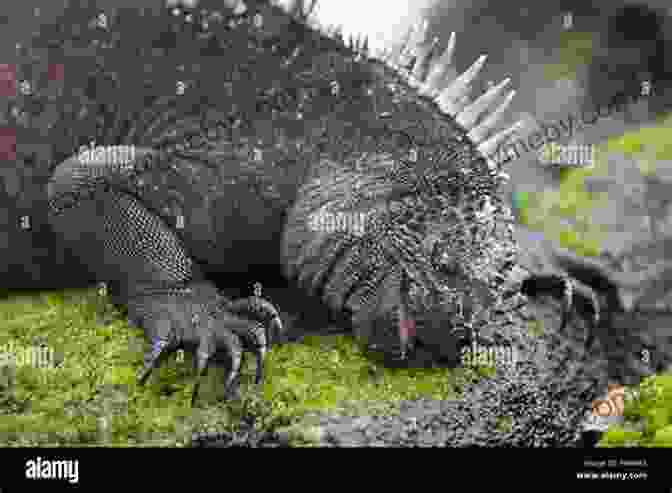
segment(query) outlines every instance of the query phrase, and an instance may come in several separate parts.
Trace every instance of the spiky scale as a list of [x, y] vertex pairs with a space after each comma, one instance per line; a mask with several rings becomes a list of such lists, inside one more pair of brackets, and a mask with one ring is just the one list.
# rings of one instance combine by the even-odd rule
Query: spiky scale
[[468, 96], [467, 91], [482, 68], [487, 58], [487, 55], [481, 55], [469, 68], [439, 94], [436, 99], [438, 105], [442, 112], [454, 115], [459, 113], [466, 105], [465, 100]]
[[468, 133], [468, 137], [477, 143], [482, 142], [490, 132], [494, 129], [504, 113], [507, 109], [516, 93], [516, 90], [511, 90], [497, 109], [492, 114], [487, 116], [482, 122], [475, 127]]
[[456, 36], [454, 32], [452, 32], [446, 48], [440, 57], [431, 68], [424, 85], [421, 89], [421, 93], [425, 93], [431, 96], [435, 96], [444, 88], [446, 83], [450, 80], [447, 74], [452, 65], [452, 61], [455, 48]]
[[473, 128], [478, 119], [488, 108], [501, 93], [504, 87], [510, 83], [511, 78], [506, 78], [499, 84], [491, 88], [484, 94], [457, 115], [456, 119], [459, 124], [466, 128]]

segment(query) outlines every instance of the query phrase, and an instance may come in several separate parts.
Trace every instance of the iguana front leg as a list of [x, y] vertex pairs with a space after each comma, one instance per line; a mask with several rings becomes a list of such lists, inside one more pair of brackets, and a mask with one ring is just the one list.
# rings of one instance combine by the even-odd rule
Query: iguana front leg
[[[232, 364], [225, 384], [227, 391], [238, 376], [243, 349], [252, 349], [257, 355], [257, 382], [262, 380], [266, 341], [265, 329], [261, 323], [234, 317], [219, 303], [220, 299], [214, 286], [206, 281], [198, 265], [187, 253], [179, 237], [165, 222], [117, 184], [115, 169], [107, 177], [104, 166], [96, 169], [95, 173], [70, 162], [64, 164], [66, 172], [58, 169], [50, 188], [50, 222], [55, 231], [100, 281], [115, 283], [124, 295], [129, 309], [129, 318], [137, 322], [152, 341], [152, 348], [146, 359], [145, 367], [140, 376], [140, 383], [145, 382], [153, 370], [172, 352], [184, 347], [195, 352], [197, 364], [197, 381], [192, 402], [198, 391], [198, 382], [216, 353], [224, 351]], [[63, 198], [69, 194], [71, 200], [65, 208]]]

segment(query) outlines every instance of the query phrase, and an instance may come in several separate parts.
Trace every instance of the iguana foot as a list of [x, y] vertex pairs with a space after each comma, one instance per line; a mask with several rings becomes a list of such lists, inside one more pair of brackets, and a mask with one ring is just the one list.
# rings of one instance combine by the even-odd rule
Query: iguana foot
[[282, 335], [284, 334], [284, 328], [279, 312], [273, 304], [268, 300], [261, 297], [261, 284], [255, 282], [253, 296], [242, 298], [232, 301], [226, 302], [225, 307], [228, 312], [256, 321], [264, 325], [268, 330], [266, 334], [266, 341], [269, 346]]
[[[532, 274], [523, 281], [521, 287], [521, 293], [527, 296], [534, 297], [545, 294], [561, 295], [563, 302], [563, 310], [560, 331], [565, 330], [571, 314], [575, 308], [575, 300], [580, 300], [580, 314], [586, 315], [585, 307], [589, 305], [590, 309], [586, 318], [594, 329], [600, 321], [600, 303], [593, 289], [582, 282], [560, 274]], [[589, 328], [586, 337], [586, 345], [594, 343], [594, 335]]]
[[[139, 384], [143, 385], [149, 377], [153, 369], [157, 368], [171, 354], [179, 349], [184, 349], [193, 353], [196, 378], [192, 399], [192, 406], [195, 402], [201, 381], [213, 359], [218, 361], [221, 354], [226, 354], [229, 369], [225, 384], [225, 394], [228, 395], [240, 375], [244, 351], [250, 351], [255, 354], [257, 365], [255, 383], [262, 384], [264, 375], [264, 362], [267, 349], [267, 340], [266, 335], [269, 327], [257, 321], [242, 318], [223, 309], [217, 297], [214, 302], [203, 296], [205, 286], [211, 295], [215, 287], [200, 284], [199, 288], [183, 287], [168, 293], [173, 299], [164, 301], [161, 294], [154, 293], [137, 302], [131, 301], [128, 306], [152, 341], [152, 346], [145, 359], [145, 366], [139, 377]], [[267, 303], [274, 313], [278, 312], [272, 304]]]
[[[180, 349], [193, 352], [196, 364], [197, 378], [192, 402], [197, 394], [200, 381], [211, 360], [218, 353], [226, 353], [231, 367], [225, 383], [227, 392], [238, 376], [244, 349], [255, 352], [258, 364], [257, 381], [263, 380], [263, 362], [267, 346], [266, 329], [262, 322], [241, 318], [230, 313], [221, 303], [221, 298], [214, 284], [206, 281], [200, 267], [187, 251], [180, 237], [157, 215], [152, 212], [134, 196], [112, 187], [93, 188], [91, 196], [78, 197], [73, 207], [63, 210], [56, 207], [58, 196], [52, 189], [50, 197], [52, 201], [50, 224], [96, 278], [113, 286], [128, 307], [128, 318], [141, 327], [152, 343], [139, 382], [143, 384], [168, 355]], [[58, 183], [67, 191], [71, 188], [78, 192], [80, 174], [69, 174]], [[275, 308], [268, 313], [278, 313]]]

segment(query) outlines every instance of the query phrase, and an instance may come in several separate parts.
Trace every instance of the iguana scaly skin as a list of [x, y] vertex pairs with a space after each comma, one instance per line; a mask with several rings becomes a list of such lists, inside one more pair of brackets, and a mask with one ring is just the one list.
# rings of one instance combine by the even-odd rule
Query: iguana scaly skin
[[[53, 102], [60, 113], [50, 127], [56, 166], [49, 187], [51, 225], [98, 279], [109, 282], [154, 343], [141, 380], [171, 351], [182, 345], [196, 351], [200, 375], [218, 351], [225, 351], [233, 367], [226, 385], [233, 384], [244, 348], [256, 351], [260, 370], [271, 324], [277, 312], [269, 303], [257, 318], [247, 301], [235, 317], [235, 303], [223, 300], [207, 277], [210, 272], [235, 272], [255, 263], [276, 259], [291, 279], [351, 318], [354, 331], [371, 345], [405, 357], [421, 344], [440, 354], [463, 333], [491, 343], [515, 345], [521, 355], [519, 363], [498, 362], [498, 375], [470, 388], [448, 423], [448, 444], [570, 445], [576, 442], [586, 409], [605, 386], [605, 361], [584, 343], [584, 335], [550, 331], [541, 338], [527, 334], [528, 313], [511, 277], [517, 253], [512, 237], [513, 219], [498, 187], [506, 177], [486, 156], [515, 132], [516, 126], [488, 139], [512, 93], [491, 116], [482, 117], [498, 98], [508, 80], [472, 102], [468, 95], [485, 56], [458, 77], [450, 64], [455, 42], [453, 35], [441, 57], [421, 27], [410, 47], [384, 63], [308, 24], [301, 5], [290, 12], [262, 1], [231, 1], [228, 9], [217, 9], [214, 2], [202, 2], [197, 9], [105, 12], [105, 23], [96, 7], [70, 6], [54, 25], [44, 26], [34, 44], [34, 56], [54, 62], [77, 51], [76, 64], [67, 59], [66, 93]], [[319, 213], [366, 213], [367, 223], [359, 234], [330, 225], [315, 229], [312, 214]], [[523, 292], [568, 285], [552, 276], [523, 281]], [[93, 141], [98, 147], [93, 156], [76, 152]], [[501, 418], [513, 419], [512, 431], [500, 431]], [[133, 146], [134, 157], [125, 160], [119, 146]], [[409, 73], [398, 66], [410, 52]]]

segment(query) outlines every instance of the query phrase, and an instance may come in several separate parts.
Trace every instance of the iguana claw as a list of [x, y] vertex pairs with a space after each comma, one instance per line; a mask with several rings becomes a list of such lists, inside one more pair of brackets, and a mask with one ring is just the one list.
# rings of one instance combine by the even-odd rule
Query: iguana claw
[[226, 303], [225, 307], [228, 312], [257, 321], [267, 327], [266, 340], [269, 345], [281, 335], [285, 332], [279, 312], [271, 302], [261, 297], [261, 283], [255, 283], [253, 296], [242, 298]]
[[[563, 302], [563, 311], [560, 331], [564, 331], [568, 323], [570, 314], [574, 310], [575, 306], [574, 300], [577, 298], [583, 301], [583, 305], [588, 304], [591, 308], [590, 322], [593, 329], [600, 323], [600, 303], [593, 289], [582, 282], [560, 274], [534, 274], [525, 279], [522, 283], [521, 288], [521, 293], [527, 296], [535, 297], [545, 293], [552, 294], [556, 294], [560, 289]], [[593, 332], [589, 332], [586, 336], [586, 343], [591, 344], [594, 338]]]
[[[230, 366], [225, 385], [225, 396], [239, 377], [242, 364], [244, 351], [251, 351], [255, 353], [257, 366], [255, 384], [262, 384], [264, 376], [264, 361], [267, 349], [267, 331], [278, 324], [277, 309], [269, 302], [264, 299], [267, 314], [274, 314], [267, 318], [267, 324], [243, 318], [231, 313], [219, 304], [208, 307], [208, 303], [198, 303], [188, 295], [194, 292], [188, 291], [183, 299], [173, 297], [171, 316], [151, 317], [146, 313], [138, 318], [143, 328], [153, 334], [152, 346], [145, 359], [145, 365], [139, 377], [139, 384], [143, 385], [152, 373], [171, 353], [183, 348], [193, 352], [196, 381], [192, 397], [192, 406], [195, 402], [201, 382], [211, 361], [216, 354], [226, 352]], [[187, 323], [183, 313], [192, 312], [191, 320]], [[247, 304], [234, 302], [234, 306], [241, 307]], [[151, 306], [151, 301], [145, 301], [144, 307]], [[177, 300], [181, 302], [184, 306], [176, 307]]]

